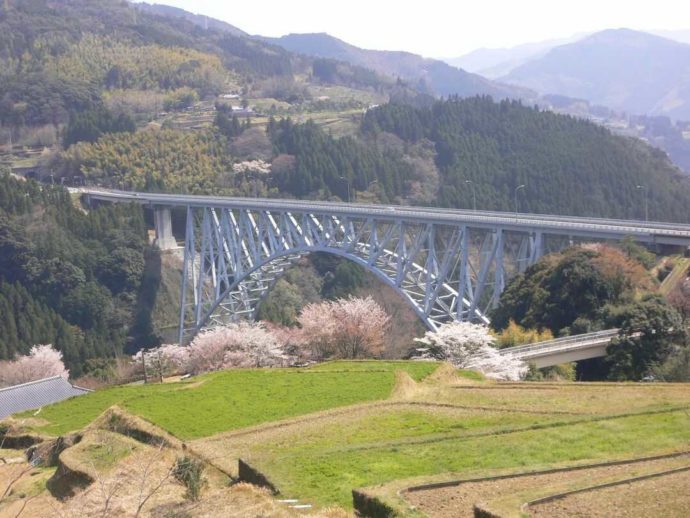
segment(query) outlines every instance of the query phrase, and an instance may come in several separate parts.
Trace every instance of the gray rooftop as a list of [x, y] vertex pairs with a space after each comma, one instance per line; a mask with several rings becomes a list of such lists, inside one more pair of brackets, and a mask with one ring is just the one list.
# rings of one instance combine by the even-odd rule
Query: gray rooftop
[[37, 408], [90, 392], [90, 390], [71, 385], [66, 378], [58, 376], [53, 377], [0, 389], [0, 419], [12, 414]]

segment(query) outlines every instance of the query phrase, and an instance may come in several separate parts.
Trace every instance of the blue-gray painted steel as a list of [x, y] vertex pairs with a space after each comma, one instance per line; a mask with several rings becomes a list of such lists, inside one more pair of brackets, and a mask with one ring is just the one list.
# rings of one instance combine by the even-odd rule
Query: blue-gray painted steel
[[336, 254], [360, 264], [400, 294], [431, 330], [450, 320], [477, 320], [488, 322], [486, 312], [496, 305], [508, 279], [537, 261], [547, 250], [560, 249], [576, 240], [619, 239], [629, 236], [640, 242], [690, 246], [690, 225], [605, 219], [426, 208], [286, 200], [139, 193], [85, 189], [83, 193], [92, 199], [115, 202], [134, 202], [150, 207], [186, 207], [187, 217], [179, 334], [180, 342], [188, 341], [202, 328], [226, 323], [242, 316], [254, 318], [261, 302], [286, 269], [308, 253], [319, 252]]

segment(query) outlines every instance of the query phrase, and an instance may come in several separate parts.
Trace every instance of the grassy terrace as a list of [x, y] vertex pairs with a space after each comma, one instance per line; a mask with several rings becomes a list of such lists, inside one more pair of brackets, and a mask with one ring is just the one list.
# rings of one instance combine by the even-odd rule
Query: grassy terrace
[[461, 373], [459, 378], [424, 381], [401, 398], [371, 404], [343, 414], [316, 414], [284, 427], [261, 427], [249, 434], [237, 433], [222, 434], [192, 442], [193, 449], [232, 472], [235, 458], [244, 458], [268, 476], [286, 498], [294, 497], [321, 506], [336, 505], [351, 509], [352, 488], [375, 486], [402, 479], [434, 480], [440, 475], [454, 473], [451, 478], [488, 475], [498, 470], [524, 470], [632, 457], [686, 449], [690, 449], [690, 385], [670, 384], [497, 383], [472, 379]]
[[[39, 430], [55, 435], [82, 428], [113, 404], [147, 419], [187, 442], [190, 449], [227, 472], [236, 473], [238, 457], [245, 459], [265, 474], [281, 491], [282, 496], [321, 506], [352, 507], [352, 488], [379, 486], [394, 501], [398, 501], [383, 489], [442, 479], [487, 475], [506, 470], [529, 470], [690, 450], [690, 384], [592, 383], [495, 383], [466, 372], [455, 372], [445, 366], [429, 377], [439, 365], [430, 363], [369, 361], [365, 362], [332, 362], [304, 369], [249, 369], [212, 373], [183, 382], [119, 387], [100, 391], [44, 408], [38, 417], [44, 420]], [[416, 383], [400, 378], [396, 387], [396, 371], [405, 371]]]
[[146, 419], [184, 440], [209, 436], [221, 432], [352, 404], [383, 399], [389, 396], [395, 382], [395, 370], [405, 370], [414, 379], [420, 380], [437, 368], [436, 364], [408, 362], [333, 362], [306, 369], [254, 369], [219, 372], [196, 377], [181, 383], [124, 386], [106, 389], [43, 408], [39, 417], [48, 422], [38, 429], [44, 433], [58, 435], [77, 430], [87, 425], [110, 406], [117, 405]]
[[[351, 506], [351, 488], [369, 486], [397, 479], [430, 475], [447, 472], [458, 472], [518, 467], [538, 467], [566, 461], [600, 460], [679, 447], [690, 442], [690, 418], [686, 410], [658, 415], [646, 415], [567, 425], [544, 418], [537, 419], [544, 428], [530, 429], [527, 418], [519, 419], [499, 433], [477, 434], [479, 430], [490, 432], [500, 421], [468, 414], [465, 429], [442, 437], [427, 437], [422, 441], [394, 439], [399, 418], [420, 424], [425, 421], [421, 416], [390, 415], [385, 418], [378, 417], [357, 425], [346, 437], [352, 438], [351, 444], [342, 444], [341, 439], [332, 436], [330, 441], [319, 433], [302, 430], [294, 445], [285, 437], [279, 443], [255, 445], [253, 462], [278, 485], [283, 493], [325, 505], [336, 503], [345, 507]], [[376, 425], [383, 433], [392, 425], [393, 438], [385, 432], [376, 437], [356, 436]], [[424, 424], [438, 434], [440, 425], [447, 433], [452, 428], [437, 421], [431, 426]]]

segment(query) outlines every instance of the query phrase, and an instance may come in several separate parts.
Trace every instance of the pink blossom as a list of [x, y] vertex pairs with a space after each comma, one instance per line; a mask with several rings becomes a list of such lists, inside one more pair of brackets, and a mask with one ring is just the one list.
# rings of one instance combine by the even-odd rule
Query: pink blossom
[[19, 357], [12, 361], [0, 361], [0, 386], [11, 386], [56, 376], [68, 378], [70, 372], [65, 368], [62, 358], [62, 353], [56, 350], [50, 345], [35, 345], [31, 349], [28, 355]]
[[427, 332], [423, 338], [415, 340], [424, 347], [417, 349], [416, 359], [444, 359], [459, 368], [477, 370], [490, 378], [504, 380], [518, 380], [524, 377], [528, 369], [525, 363], [509, 355], [502, 355], [493, 345], [494, 339], [485, 326], [464, 322], [453, 322], [441, 326], [436, 332], [432, 331]]
[[352, 358], [376, 356], [381, 354], [383, 348], [385, 334], [390, 324], [390, 318], [382, 307], [370, 297], [364, 298], [348, 297], [350, 298], [311, 304], [304, 307], [298, 319], [302, 329], [303, 339], [310, 346], [315, 357], [320, 358], [332, 356], [343, 358]]

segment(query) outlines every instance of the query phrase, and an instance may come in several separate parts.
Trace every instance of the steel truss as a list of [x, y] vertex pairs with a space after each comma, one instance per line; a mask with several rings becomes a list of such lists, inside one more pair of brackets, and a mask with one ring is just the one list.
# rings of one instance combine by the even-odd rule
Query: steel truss
[[542, 233], [510, 230], [473, 228], [465, 224], [419, 222], [385, 214], [349, 216], [287, 210], [236, 209], [188, 206], [181, 297], [179, 337], [181, 343], [189, 341], [202, 328], [225, 324], [240, 318], [254, 318], [262, 301], [289, 267], [309, 253], [322, 252], [339, 255], [361, 265], [400, 294], [430, 329], [437, 329], [440, 324], [454, 320], [468, 320], [488, 322], [487, 311], [495, 306], [509, 276], [524, 270], [544, 253], [545, 245]]

